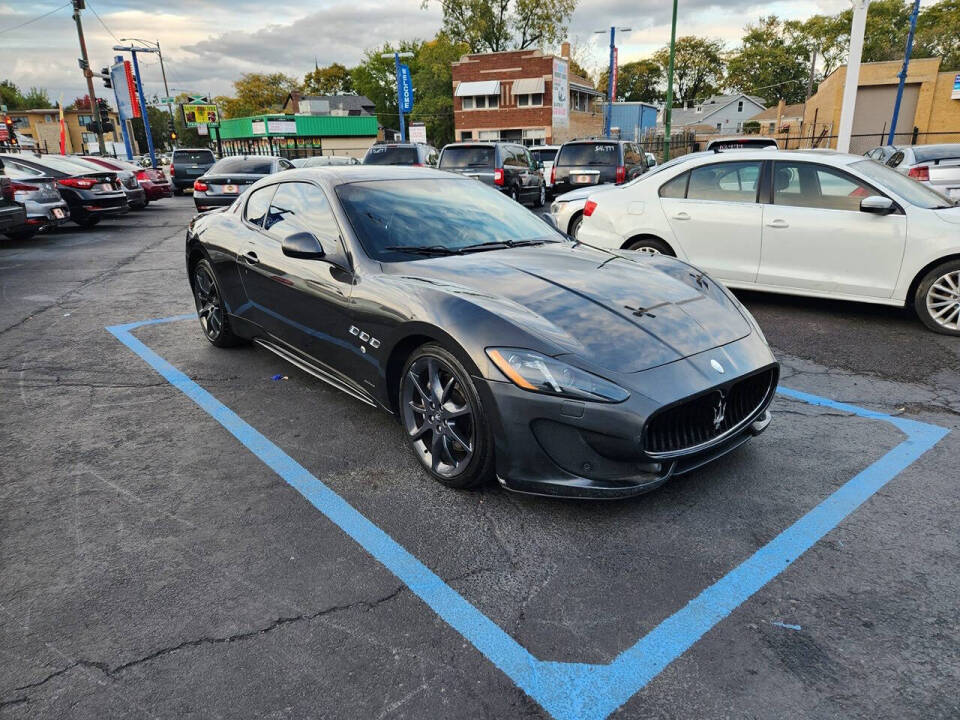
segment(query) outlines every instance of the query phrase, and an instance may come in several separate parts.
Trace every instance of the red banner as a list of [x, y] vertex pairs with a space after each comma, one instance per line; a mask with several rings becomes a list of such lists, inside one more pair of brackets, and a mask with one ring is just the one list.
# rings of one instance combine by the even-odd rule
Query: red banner
[[616, 102], [617, 96], [618, 63], [618, 47], [613, 47], [613, 70], [611, 83], [612, 95], [611, 95], [613, 102]]
[[141, 117], [141, 110], [131, 65], [130, 61], [124, 61], [124, 65], [127, 82], [127, 87], [131, 100], [131, 104], [133, 111], [133, 117]]

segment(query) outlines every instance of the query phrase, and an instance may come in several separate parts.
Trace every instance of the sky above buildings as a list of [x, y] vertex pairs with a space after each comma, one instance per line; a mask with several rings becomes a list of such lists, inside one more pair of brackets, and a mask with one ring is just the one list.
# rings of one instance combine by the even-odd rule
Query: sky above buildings
[[[431, 38], [442, 24], [439, 3], [435, 2], [422, 9], [420, 0], [292, 0], [282, 3], [252, 0], [88, 0], [83, 22], [92, 66], [96, 69], [109, 64], [118, 38], [136, 37], [161, 42], [170, 90], [229, 95], [232, 81], [245, 72], [281, 72], [302, 77], [317, 62], [322, 66], [336, 61], [349, 66], [360, 60], [363, 50], [391, 41]], [[55, 101], [62, 93], [66, 102], [86, 92], [77, 62], [80, 53], [69, 2], [57, 0], [0, 0], [0, 78], [7, 77], [23, 88], [36, 85], [47, 89]], [[670, 3], [666, 0], [580, 0], [570, 23], [569, 35], [589, 67], [605, 65], [607, 38], [593, 33], [612, 25], [632, 27], [630, 32], [617, 34], [621, 63], [647, 56], [670, 40]], [[750, 0], [681, 0], [677, 34], [699, 34], [721, 39], [731, 48], [738, 44], [744, 24], [766, 14], [802, 19], [817, 13], [834, 13], [849, 6], [847, 0], [783, 0], [761, 3]], [[146, 94], [163, 93], [159, 65], [155, 57], [141, 55]], [[52, 13], [20, 28], [15, 27], [48, 12]]]

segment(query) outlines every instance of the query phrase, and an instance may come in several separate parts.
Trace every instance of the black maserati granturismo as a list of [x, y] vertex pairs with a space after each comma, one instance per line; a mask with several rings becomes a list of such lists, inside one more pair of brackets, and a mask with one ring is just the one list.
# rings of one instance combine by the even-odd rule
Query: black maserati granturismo
[[251, 341], [361, 401], [396, 415], [414, 454], [432, 477], [453, 488], [474, 487], [493, 477], [508, 489], [538, 494], [606, 498], [636, 495], [727, 453], [767, 427], [779, 366], [752, 316], [721, 284], [674, 257], [602, 250], [575, 241], [517, 203], [474, 180], [424, 168], [349, 166], [294, 170], [261, 179], [226, 209], [195, 217], [186, 235], [186, 264], [202, 331], [217, 348]]

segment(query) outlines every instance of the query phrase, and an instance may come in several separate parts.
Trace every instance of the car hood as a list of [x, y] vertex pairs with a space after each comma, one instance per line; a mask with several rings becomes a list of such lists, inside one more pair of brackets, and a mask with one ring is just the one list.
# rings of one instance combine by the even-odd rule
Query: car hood
[[567, 192], [557, 196], [555, 200], [559, 202], [568, 202], [580, 200], [586, 200], [589, 196], [617, 189], [621, 187], [613, 184], [608, 184], [604, 185], [597, 185], [584, 187]]
[[630, 258], [589, 247], [564, 243], [475, 253], [390, 264], [390, 271], [401, 274], [406, 281], [421, 283], [464, 296], [555, 347], [555, 355], [572, 354], [583, 358], [587, 364], [619, 373], [639, 372], [738, 340], [751, 332], [750, 325], [718, 284], [673, 258]]

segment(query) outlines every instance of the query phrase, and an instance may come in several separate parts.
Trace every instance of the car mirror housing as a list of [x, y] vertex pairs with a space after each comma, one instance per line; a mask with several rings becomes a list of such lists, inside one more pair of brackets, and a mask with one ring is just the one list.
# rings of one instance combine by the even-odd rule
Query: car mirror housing
[[305, 231], [292, 234], [282, 241], [282, 251], [284, 255], [291, 257], [303, 259], [321, 259], [325, 257], [325, 253], [319, 240], [311, 233]]
[[886, 215], [892, 213], [895, 209], [893, 201], [889, 198], [877, 195], [874, 195], [863, 198], [860, 204], [860, 211], [875, 214]]

